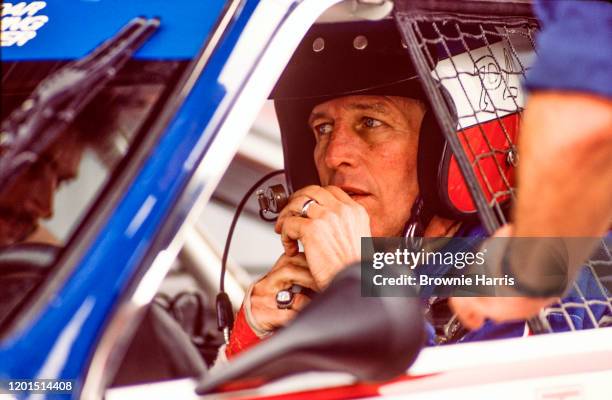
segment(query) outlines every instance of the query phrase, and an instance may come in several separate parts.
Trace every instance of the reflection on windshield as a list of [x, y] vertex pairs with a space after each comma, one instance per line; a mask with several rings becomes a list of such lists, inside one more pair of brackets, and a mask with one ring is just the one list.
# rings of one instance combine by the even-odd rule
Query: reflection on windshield
[[[0, 323], [15, 306], [27, 297], [27, 293], [46, 275], [53, 260], [92, 207], [96, 198], [105, 190], [112, 190], [113, 176], [130, 157], [131, 152], [140, 140], [139, 132], [156, 105], [163, 100], [186, 63], [131, 61], [115, 80], [113, 85], [103, 90], [78, 115], [75, 120], [46, 146], [35, 161], [15, 172], [6, 186], [0, 188], [0, 287], [14, 288], [0, 297]], [[57, 68], [58, 63], [40, 62], [3, 64], [8, 74], [2, 78], [7, 82], [2, 91], [2, 119], [6, 118], [15, 107], [19, 107], [43, 78]], [[32, 76], [38, 77], [38, 82], [32, 80]], [[38, 71], [36, 75], [26, 72]]]
[[[8, 246], [25, 242], [39, 242], [62, 245], [67, 234], [78, 220], [86, 205], [128, 150], [136, 132], [164, 88], [161, 84], [114, 87], [104, 92], [46, 149], [37, 161], [14, 177], [12, 183], [0, 193], [0, 246]], [[54, 201], [58, 189], [63, 191], [62, 201]], [[55, 218], [57, 208], [62, 217], [60, 221]]]

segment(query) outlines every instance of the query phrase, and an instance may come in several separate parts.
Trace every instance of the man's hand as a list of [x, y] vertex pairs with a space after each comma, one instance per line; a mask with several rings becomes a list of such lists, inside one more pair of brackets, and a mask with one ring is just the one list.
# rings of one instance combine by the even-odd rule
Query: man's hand
[[304, 253], [299, 253], [293, 256], [281, 255], [269, 273], [254, 285], [251, 295], [251, 313], [254, 319], [255, 328], [262, 331], [271, 331], [285, 325], [296, 316], [298, 312], [310, 301], [308, 297], [302, 294], [295, 294], [291, 309], [277, 309], [276, 294], [280, 291], [290, 288], [293, 283], [318, 291], [318, 287], [310, 272]]
[[449, 303], [463, 325], [469, 329], [476, 329], [480, 328], [487, 318], [497, 322], [503, 322], [528, 319], [538, 314], [541, 309], [553, 303], [556, 299], [526, 298], [528, 297], [456, 297], [450, 299]]
[[[469, 329], [476, 329], [482, 326], [486, 319], [490, 319], [496, 322], [502, 322], [526, 319], [530, 318], [538, 314], [541, 309], [553, 303], [557, 299], [553, 298], [506, 297], [455, 297], [450, 299], [449, 304], [458, 317], [462, 324]], [[503, 226], [494, 233], [493, 237], [511, 237], [513, 229], [511, 224]]]
[[[292, 256], [298, 253], [299, 249], [297, 241], [302, 243], [309, 268], [318, 287], [322, 289], [326, 288], [338, 272], [351, 263], [358, 261], [361, 255], [361, 237], [371, 237], [369, 216], [364, 207], [351, 198], [348, 194], [338, 187], [332, 186], [323, 187], [312, 185], [295, 192], [291, 197], [289, 203], [280, 214], [275, 227], [276, 232], [281, 234], [281, 239], [287, 256]], [[308, 208], [307, 216], [300, 216], [304, 204], [311, 199], [317, 201]]]

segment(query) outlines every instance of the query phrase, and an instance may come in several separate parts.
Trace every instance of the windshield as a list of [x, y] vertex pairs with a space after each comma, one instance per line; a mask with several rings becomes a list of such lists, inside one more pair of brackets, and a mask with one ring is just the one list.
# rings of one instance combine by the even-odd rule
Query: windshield
[[[0, 278], [5, 289], [0, 297], [0, 322], [6, 317], [48, 273], [49, 267], [88, 213], [93, 210], [96, 199], [105, 192], [112, 190], [114, 177], [118, 175], [145, 134], [149, 119], [161, 106], [187, 62], [169, 61], [133, 61], [128, 62], [110, 84], [100, 91], [86, 107], [40, 151], [35, 162], [16, 170], [0, 191]], [[15, 110], [26, 108], [28, 99], [41, 81], [66, 65], [65, 61], [2, 62], [1, 118], [4, 123]], [[23, 271], [34, 271], [29, 275]]]

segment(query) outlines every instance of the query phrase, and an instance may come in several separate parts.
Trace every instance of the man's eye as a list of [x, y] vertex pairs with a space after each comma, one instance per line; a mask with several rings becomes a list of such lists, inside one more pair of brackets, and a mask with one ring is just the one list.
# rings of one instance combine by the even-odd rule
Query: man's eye
[[328, 123], [323, 123], [315, 126], [315, 131], [320, 135], [325, 134], [329, 134], [332, 132], [333, 128], [332, 124]]
[[362, 119], [363, 126], [367, 127], [368, 128], [375, 128], [381, 126], [382, 126], [383, 123], [380, 121], [376, 119], [368, 117], [366, 117]]

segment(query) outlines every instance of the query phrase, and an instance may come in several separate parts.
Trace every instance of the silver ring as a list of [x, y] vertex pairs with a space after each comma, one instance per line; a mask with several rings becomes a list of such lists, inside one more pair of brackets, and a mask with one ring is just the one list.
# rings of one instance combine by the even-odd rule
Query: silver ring
[[313, 203], [319, 204], [314, 199], [310, 199], [306, 201], [302, 207], [300, 214], [300, 216], [304, 218], [308, 218], [308, 210]]
[[276, 298], [277, 308], [280, 309], [290, 309], [293, 302], [294, 296], [290, 289], [286, 289], [278, 292], [277, 291]]

